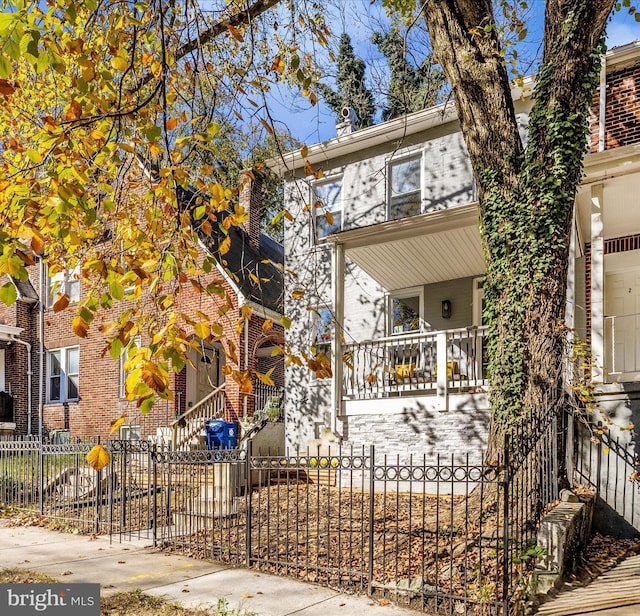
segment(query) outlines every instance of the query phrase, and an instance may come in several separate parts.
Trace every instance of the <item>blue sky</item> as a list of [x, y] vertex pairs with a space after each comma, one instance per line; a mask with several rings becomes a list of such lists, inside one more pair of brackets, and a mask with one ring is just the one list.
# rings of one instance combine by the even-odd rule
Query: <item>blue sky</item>
[[[308, 101], [287, 92], [279, 93], [275, 90], [270, 98], [270, 105], [273, 117], [281, 120], [298, 139], [307, 144], [312, 144], [335, 137], [335, 116], [324, 104], [320, 97], [317, 107], [310, 107]], [[338, 34], [344, 30], [350, 34], [357, 53], [367, 60], [368, 68], [373, 68], [372, 63], [380, 62], [368, 41], [371, 32], [369, 23], [385, 19], [379, 0], [372, 5], [369, 0], [352, 0], [341, 4], [344, 10], [328, 16], [328, 20], [334, 32]], [[613, 16], [607, 30], [607, 43], [609, 48], [625, 44], [640, 38], [640, 24], [634, 17], [624, 10]], [[545, 4], [543, 0], [534, 0], [529, 3], [532, 23], [541, 27]], [[532, 26], [526, 44], [534, 54], [539, 44], [539, 37]]]

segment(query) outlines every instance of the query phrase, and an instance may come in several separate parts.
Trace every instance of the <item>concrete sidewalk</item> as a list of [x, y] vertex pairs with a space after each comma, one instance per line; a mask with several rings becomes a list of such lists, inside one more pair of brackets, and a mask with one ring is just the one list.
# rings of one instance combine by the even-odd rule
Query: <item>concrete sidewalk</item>
[[138, 588], [150, 595], [160, 596], [188, 607], [212, 607], [223, 596], [231, 608], [241, 607], [256, 612], [262, 616], [332, 616], [342, 614], [346, 616], [415, 616], [416, 612], [391, 605], [383, 606], [364, 596], [349, 595], [314, 585], [286, 578], [160, 552], [152, 549], [150, 540], [119, 541], [104, 537], [92, 538], [87, 536], [61, 533], [38, 527], [9, 527], [0, 520], [0, 564], [2, 568], [19, 567], [45, 573], [63, 583], [100, 582], [102, 596]]

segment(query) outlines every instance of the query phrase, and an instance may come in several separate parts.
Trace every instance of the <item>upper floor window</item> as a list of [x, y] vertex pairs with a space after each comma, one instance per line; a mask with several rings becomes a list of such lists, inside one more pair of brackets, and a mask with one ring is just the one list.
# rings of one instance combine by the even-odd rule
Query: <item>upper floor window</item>
[[421, 203], [422, 199], [421, 190], [421, 155], [418, 155], [390, 162], [388, 169], [388, 220], [394, 220], [416, 215], [421, 213]]
[[341, 194], [342, 184], [341, 180], [332, 180], [314, 183], [312, 187], [313, 214], [316, 238], [321, 239], [342, 229], [342, 201]]
[[72, 400], [78, 400], [79, 372], [79, 356], [80, 350], [78, 346], [52, 350], [48, 352], [47, 371], [47, 400], [50, 402], [62, 402]]
[[52, 275], [47, 272], [47, 305], [52, 306], [62, 296], [66, 294], [72, 302], [77, 302], [80, 298], [80, 268], [77, 266], [71, 270], [63, 270]]
[[414, 288], [392, 293], [389, 296], [389, 329], [391, 334], [397, 334], [420, 331], [423, 311], [423, 292], [422, 288]]

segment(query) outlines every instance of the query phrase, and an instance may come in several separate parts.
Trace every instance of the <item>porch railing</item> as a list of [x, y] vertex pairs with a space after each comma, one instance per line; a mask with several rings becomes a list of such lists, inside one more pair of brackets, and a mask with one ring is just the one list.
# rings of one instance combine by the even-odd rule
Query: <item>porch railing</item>
[[224, 417], [225, 405], [225, 395], [224, 384], [214, 390], [188, 410], [173, 421], [171, 425], [172, 437], [172, 445], [174, 449], [179, 450], [186, 448], [191, 440], [198, 435], [204, 432], [204, 421], [211, 419], [220, 419]]
[[429, 390], [438, 395], [445, 395], [449, 392], [469, 391], [486, 385], [486, 327], [471, 327], [387, 337], [343, 346], [345, 367], [343, 382], [343, 395], [352, 399], [373, 399], [395, 394]]
[[640, 314], [629, 314], [604, 317], [605, 360], [606, 376], [608, 381], [619, 381], [634, 380], [634, 373], [640, 373]]

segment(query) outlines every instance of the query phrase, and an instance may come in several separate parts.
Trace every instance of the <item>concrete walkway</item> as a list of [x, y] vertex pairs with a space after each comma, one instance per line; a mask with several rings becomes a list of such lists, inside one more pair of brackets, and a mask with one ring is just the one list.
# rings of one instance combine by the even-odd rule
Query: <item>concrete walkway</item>
[[625, 560], [608, 572], [602, 575], [587, 586], [561, 592], [558, 596], [542, 605], [538, 611], [538, 616], [576, 616], [581, 615], [604, 616], [640, 616], [640, 555], [636, 555]]
[[156, 551], [151, 548], [149, 540], [111, 542], [105, 537], [92, 538], [86, 536], [61, 533], [38, 527], [10, 527], [0, 521], [0, 568], [19, 567], [45, 573], [63, 583], [100, 582], [102, 596], [138, 588], [147, 594], [160, 596], [188, 607], [214, 607], [220, 597], [225, 597], [231, 609], [239, 607], [256, 612], [262, 616], [332, 616], [342, 614], [346, 616], [415, 616], [416, 612], [391, 605], [383, 606], [364, 596], [348, 595], [322, 587], [277, 576]]

